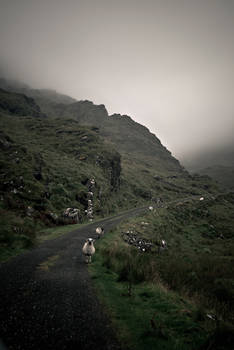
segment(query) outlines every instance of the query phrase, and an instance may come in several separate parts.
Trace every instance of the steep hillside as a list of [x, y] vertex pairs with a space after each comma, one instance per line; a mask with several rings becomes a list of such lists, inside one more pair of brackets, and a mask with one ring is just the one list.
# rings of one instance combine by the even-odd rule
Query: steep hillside
[[[216, 191], [218, 186], [206, 176], [191, 176], [161, 143], [159, 139], [141, 124], [137, 123], [128, 116], [123, 116], [116, 114], [109, 116], [104, 105], [96, 105], [89, 101], [80, 101], [69, 105], [60, 104], [55, 107], [51, 117], [55, 116], [65, 118], [74, 118], [80, 125], [91, 126], [95, 128], [102, 138], [120, 152], [122, 163], [122, 184], [126, 184], [131, 187], [129, 198], [134, 194], [147, 200], [151, 200], [159, 196], [163, 196], [167, 198], [174, 196], [182, 196], [188, 194], [199, 194], [205, 191]], [[49, 109], [44, 111], [50, 116]]]
[[[60, 118], [75, 119], [79, 124], [94, 127], [101, 137], [121, 154], [122, 176], [122, 185], [127, 185], [129, 194], [128, 198], [132, 198], [132, 190], [148, 200], [161, 195], [168, 196], [191, 194], [198, 194], [202, 191], [215, 191], [218, 186], [206, 176], [196, 177], [191, 177], [180, 164], [162, 144], [159, 139], [146, 128], [129, 117], [116, 114], [109, 116], [104, 105], [96, 105], [89, 101], [75, 101], [66, 97], [66, 103], [63, 102], [64, 95], [56, 94], [58, 103], [55, 103], [55, 99], [51, 97], [47, 90], [40, 90], [43, 94], [44, 98], [43, 103], [37, 97], [37, 90], [31, 89], [27, 86], [30, 96], [36, 96], [36, 101], [40, 106], [41, 110], [48, 116], [52, 118]], [[17, 82], [16, 86], [11, 82], [0, 79], [0, 87], [3, 80], [10, 90], [19, 89], [21, 84]], [[25, 89], [25, 85], [20, 88]]]
[[54, 91], [43, 89], [39, 90], [31, 89], [27, 85], [5, 80], [0, 78], [0, 88], [12, 91], [22, 92], [33, 98], [45, 114], [51, 117], [75, 118], [81, 125], [94, 126], [98, 127], [100, 133], [104, 138], [113, 143], [126, 158], [131, 158], [134, 162], [134, 155], [139, 159], [144, 160], [144, 162], [157, 167], [158, 172], [167, 173], [178, 172], [183, 174], [183, 170], [179, 163], [161, 143], [159, 139], [154, 135], [144, 126], [136, 122], [126, 115], [114, 114], [109, 116], [104, 105], [96, 105], [89, 101], [76, 101], [70, 97], [59, 94]]
[[[103, 105], [97, 106], [88, 101], [82, 101], [69, 104], [54, 104], [47, 95], [43, 110], [33, 99], [22, 94], [0, 90], [0, 126], [1, 168], [0, 173], [1, 179], [0, 196], [1, 216], [5, 218], [3, 225], [5, 230], [0, 240], [7, 246], [11, 246], [15, 241], [32, 242], [34, 233], [40, 226], [83, 221], [116, 212], [122, 209], [155, 202], [160, 198], [167, 199], [218, 192], [218, 187], [206, 176], [191, 176], [181, 167], [179, 163], [150, 131], [143, 126], [133, 121], [130, 117], [117, 115], [109, 116]], [[75, 208], [74, 220], [67, 220], [64, 216], [67, 208]], [[53, 112], [51, 116], [49, 110]]]
[[[137, 202], [136, 197], [127, 201], [125, 191], [120, 191], [121, 159], [120, 155], [112, 146], [105, 143], [94, 129], [80, 126], [75, 120], [62, 119], [51, 119], [34, 115], [34, 109], [30, 110], [32, 103], [31, 98], [25, 99], [20, 95], [24, 102], [23, 108], [17, 109], [16, 114], [10, 114], [6, 108], [0, 112], [0, 146], [1, 150], [0, 161], [0, 205], [1, 227], [0, 244], [3, 250], [10, 247], [20, 247], [32, 244], [37, 230], [44, 225], [50, 225], [79, 222], [106, 215], [122, 207], [131, 207]], [[13, 101], [10, 107], [17, 105], [19, 98], [19, 94], [11, 93], [1, 93], [0, 104], [5, 106], [5, 102]], [[63, 216], [67, 208], [76, 208], [77, 215], [73, 218]], [[33, 106], [39, 108], [34, 102]], [[11, 108], [11, 112], [16, 111]]]
[[134, 158], [137, 154], [138, 161], [141, 159], [149, 162], [151, 166], [154, 165], [159, 169], [157, 170], [170, 173], [175, 171], [180, 173], [184, 172], [178, 161], [172, 157], [170, 152], [164, 147], [156, 136], [149, 132], [147, 128], [131, 119], [129, 116], [116, 114], [109, 116], [104, 105], [96, 105], [89, 101], [81, 101], [68, 105], [59, 105], [55, 110], [54, 115], [66, 117], [74, 117], [81, 125], [90, 125], [98, 127], [101, 135], [116, 146], [123, 156]]

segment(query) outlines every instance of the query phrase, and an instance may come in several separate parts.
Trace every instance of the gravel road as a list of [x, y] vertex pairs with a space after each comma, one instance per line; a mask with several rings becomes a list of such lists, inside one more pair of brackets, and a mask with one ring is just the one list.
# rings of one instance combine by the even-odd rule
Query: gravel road
[[96, 237], [95, 230], [96, 226], [103, 226], [107, 234], [110, 229], [125, 219], [145, 211], [147, 207], [134, 209], [124, 213], [78, 229], [56, 239], [45, 242], [38, 247], [18, 256], [10, 261], [0, 265], [0, 338], [5, 346], [0, 344], [0, 349], [42, 350], [47, 349], [60, 350], [65, 349], [94, 350], [119, 350], [120, 346], [108, 319], [96, 297], [88, 271], [87, 266], [84, 262], [81, 249], [87, 237]]

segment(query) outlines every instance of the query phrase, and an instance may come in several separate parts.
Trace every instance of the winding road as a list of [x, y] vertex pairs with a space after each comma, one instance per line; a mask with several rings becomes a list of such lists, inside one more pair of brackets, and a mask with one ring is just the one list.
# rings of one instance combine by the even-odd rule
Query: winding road
[[80, 228], [56, 239], [45, 242], [38, 247], [18, 256], [10, 261], [0, 265], [0, 338], [3, 344], [0, 343], [0, 349], [42, 350], [47, 349], [60, 350], [64, 349], [97, 350], [120, 350], [120, 346], [112, 328], [110, 321], [105, 313], [96, 296], [89, 276], [87, 267], [82, 256], [82, 246], [87, 238], [96, 236], [95, 229], [98, 225], [103, 226], [108, 235], [109, 229], [126, 219], [144, 212], [147, 207], [130, 210], [126, 212]]

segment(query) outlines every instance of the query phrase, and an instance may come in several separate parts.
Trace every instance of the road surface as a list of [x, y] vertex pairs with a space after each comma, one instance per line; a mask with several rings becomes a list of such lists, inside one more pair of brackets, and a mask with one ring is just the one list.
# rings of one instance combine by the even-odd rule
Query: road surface
[[[97, 350], [119, 350], [120, 346], [112, 328], [109, 320], [97, 298], [82, 255], [82, 246], [88, 237], [95, 237], [95, 227], [103, 226], [107, 235], [109, 230], [123, 220], [144, 212], [147, 207], [132, 210], [98, 222], [80, 228], [56, 239], [45, 242], [38, 247], [18, 256], [10, 261], [0, 265], [0, 338], [4, 345], [3, 349], [41, 350], [47, 349], [60, 350], [64, 349]], [[0, 341], [0, 350], [2, 346]]]

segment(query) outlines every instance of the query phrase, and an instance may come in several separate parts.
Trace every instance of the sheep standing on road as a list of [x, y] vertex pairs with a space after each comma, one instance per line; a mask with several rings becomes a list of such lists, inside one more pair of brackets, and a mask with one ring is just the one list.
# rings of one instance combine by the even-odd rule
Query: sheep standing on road
[[104, 228], [102, 227], [97, 227], [96, 230], [97, 237], [100, 238], [103, 234], [104, 236]]
[[91, 263], [91, 259], [95, 252], [94, 241], [92, 238], [88, 238], [85, 243], [82, 249], [83, 255], [84, 253], [86, 263]]

